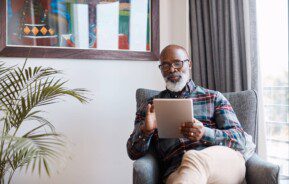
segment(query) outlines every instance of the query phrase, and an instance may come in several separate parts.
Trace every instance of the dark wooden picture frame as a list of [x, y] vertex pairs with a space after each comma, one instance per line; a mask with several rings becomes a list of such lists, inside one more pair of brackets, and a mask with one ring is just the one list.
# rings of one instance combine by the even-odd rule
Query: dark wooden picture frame
[[[59, 58], [82, 59], [88, 59], [111, 60], [141, 60], [154, 61], [158, 60], [159, 56], [159, 0], [151, 0], [151, 49], [149, 52], [135, 51], [126, 51], [108, 50], [86, 49], [55, 48], [43, 47], [30, 47], [12, 46], [8, 46], [6, 40], [7, 40], [6, 33], [6, 24], [7, 26], [6, 17], [7, 16], [6, 9], [6, 0], [0, 0], [0, 56], [9, 57], [26, 57], [28, 56], [34, 58]], [[86, 2], [92, 1], [94, 0], [86, 0]]]

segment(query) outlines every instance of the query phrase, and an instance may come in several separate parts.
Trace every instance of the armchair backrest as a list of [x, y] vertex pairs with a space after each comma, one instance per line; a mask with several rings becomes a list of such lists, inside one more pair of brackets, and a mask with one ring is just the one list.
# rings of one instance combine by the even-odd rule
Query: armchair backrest
[[[258, 130], [257, 123], [257, 101], [258, 103], [257, 95], [256, 91], [252, 90], [247, 90], [245, 91], [237, 92], [233, 92], [223, 93], [223, 94], [228, 100], [231, 104], [237, 116], [237, 117], [243, 128], [248, 134], [252, 136], [253, 140], [253, 141], [257, 146], [257, 128]], [[138, 89], [136, 92], [137, 109], [143, 102], [145, 102], [150, 98], [158, 94], [160, 92], [159, 91], [147, 89]]]

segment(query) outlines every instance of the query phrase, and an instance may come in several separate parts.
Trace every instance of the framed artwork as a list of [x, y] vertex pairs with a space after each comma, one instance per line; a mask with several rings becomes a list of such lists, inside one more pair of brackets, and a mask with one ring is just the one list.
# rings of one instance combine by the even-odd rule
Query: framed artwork
[[159, 0], [0, 0], [0, 56], [11, 57], [25, 57], [48, 58], [99, 59], [138, 60], [158, 60], [159, 54]]

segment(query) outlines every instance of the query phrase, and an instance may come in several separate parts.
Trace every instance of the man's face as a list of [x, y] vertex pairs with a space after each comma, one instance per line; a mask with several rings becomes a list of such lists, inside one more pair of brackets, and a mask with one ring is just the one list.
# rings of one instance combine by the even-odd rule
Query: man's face
[[[161, 63], [159, 63], [163, 66], [167, 65], [166, 66], [166, 70], [165, 68], [161, 69], [162, 74], [166, 83], [166, 87], [170, 90], [176, 92], [181, 91], [189, 80], [190, 78], [190, 72], [191, 62], [189, 59], [186, 51], [182, 49], [176, 48], [172, 48], [163, 53], [162, 54], [160, 58]], [[176, 67], [176, 69], [173, 65], [172, 67], [173, 63]]]

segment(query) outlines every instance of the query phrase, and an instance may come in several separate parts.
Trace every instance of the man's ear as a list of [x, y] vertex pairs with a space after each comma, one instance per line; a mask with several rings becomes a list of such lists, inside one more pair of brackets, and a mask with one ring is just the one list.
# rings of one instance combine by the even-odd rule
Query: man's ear
[[193, 61], [189, 60], [189, 67], [191, 70], [192, 66], [192, 62]]

